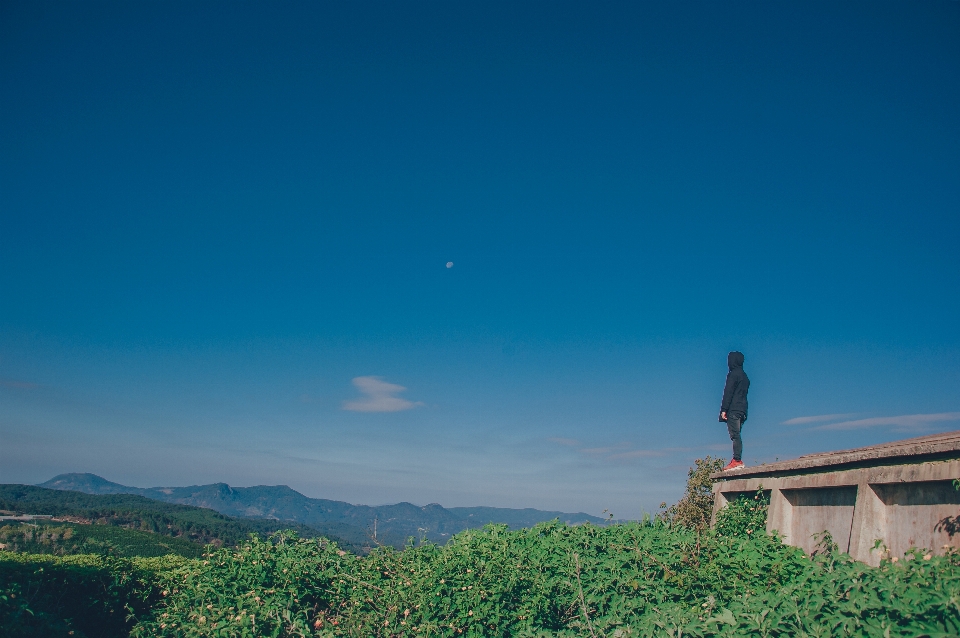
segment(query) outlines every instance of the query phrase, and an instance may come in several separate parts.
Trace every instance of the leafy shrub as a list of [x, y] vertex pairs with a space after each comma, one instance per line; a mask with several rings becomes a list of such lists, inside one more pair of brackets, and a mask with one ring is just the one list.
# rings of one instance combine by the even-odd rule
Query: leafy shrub
[[279, 533], [266, 542], [254, 537], [237, 548], [211, 551], [204, 560], [184, 562], [180, 567], [163, 573], [158, 585], [162, 602], [151, 621], [139, 624], [133, 631], [132, 636], [204, 636], [221, 635], [217, 631], [228, 630], [227, 635], [250, 636], [314, 636], [311, 622], [325, 607], [332, 576], [339, 571], [335, 563], [359, 560], [352, 554], [332, 552], [328, 541], [298, 539], [294, 533]]
[[177, 557], [131, 560], [92, 555], [61, 557], [0, 552], [0, 636], [45, 637], [51, 636], [98, 637], [126, 636], [140, 618], [149, 616], [157, 597], [153, 585], [154, 574], [184, 560]]
[[[129, 560], [95, 556], [45, 557], [0, 553], [0, 635], [31, 636], [137, 636], [609, 636], [930, 636], [960, 635], [960, 555], [953, 553], [939, 558], [915, 552], [903, 561], [884, 560], [879, 568], [868, 567], [830, 549], [811, 558], [767, 534], [700, 533], [677, 526], [638, 524], [568, 526], [555, 521], [517, 532], [498, 526], [463, 532], [443, 546], [425, 544], [402, 551], [378, 549], [365, 558], [344, 552], [333, 543], [282, 533], [263, 541], [255, 538], [235, 549], [213, 549], [201, 560], [173, 557]], [[749, 512], [738, 525], [758, 514]]]
[[704, 458], [695, 460], [695, 465], [689, 469], [685, 493], [679, 501], [658, 515], [658, 519], [672, 525], [676, 525], [695, 530], [705, 530], [710, 524], [714, 502], [714, 496], [712, 490], [713, 482], [710, 475], [723, 469], [724, 463], [723, 458], [713, 458], [709, 455]]
[[960, 557], [955, 553], [942, 557], [914, 553], [910, 560], [898, 562], [884, 561], [879, 568], [871, 568], [844, 555], [833, 553], [813, 557], [808, 568], [784, 587], [751, 591], [733, 600], [722, 609], [704, 604], [703, 611], [677, 604], [664, 609], [661, 618], [644, 618], [638, 628], [637, 636], [675, 635], [694, 636], [767, 636], [776, 637], [811, 636], [853, 636], [867, 638], [877, 636], [954, 636], [960, 634], [960, 581]]
[[180, 568], [160, 575], [164, 596], [152, 616], [136, 626], [132, 636], [617, 636], [858, 636], [955, 635], [960, 629], [960, 560], [956, 554], [940, 557], [921, 556], [873, 569], [834, 551], [811, 558], [767, 534], [718, 535], [659, 525], [570, 526], [554, 522], [515, 532], [498, 525], [459, 534], [443, 547], [427, 544], [401, 551], [386, 547], [361, 558], [341, 551], [334, 544], [282, 534], [232, 550], [216, 550], [204, 561], [185, 561]]
[[755, 495], [743, 495], [727, 505], [718, 512], [714, 530], [718, 537], [748, 537], [755, 534], [766, 534], [767, 515], [769, 504], [769, 494], [765, 494], [759, 489]]

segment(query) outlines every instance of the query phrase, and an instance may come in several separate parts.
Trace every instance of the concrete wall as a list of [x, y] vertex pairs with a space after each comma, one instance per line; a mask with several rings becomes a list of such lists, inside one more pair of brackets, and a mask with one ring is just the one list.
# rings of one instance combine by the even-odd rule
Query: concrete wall
[[[842, 551], [849, 552], [851, 532], [858, 489], [854, 485], [846, 487], [832, 487], [782, 490], [781, 493], [786, 502], [784, 510], [790, 512], [789, 527], [784, 533], [788, 532], [793, 544], [802, 548], [808, 553], [812, 552], [818, 541], [817, 535], [827, 531]], [[787, 528], [786, 520], [783, 526]]]
[[771, 498], [767, 529], [779, 532], [787, 543], [811, 552], [817, 544], [815, 535], [827, 530], [841, 550], [868, 564], [878, 565], [881, 557], [873, 548], [876, 540], [881, 540], [893, 556], [900, 556], [911, 547], [921, 547], [941, 554], [946, 546], [960, 549], [960, 520], [953, 526], [942, 523], [960, 517], [960, 492], [953, 488], [952, 479], [960, 477], [960, 460], [941, 461], [800, 474], [731, 478], [715, 482], [714, 521], [718, 511], [741, 494], [769, 490]]

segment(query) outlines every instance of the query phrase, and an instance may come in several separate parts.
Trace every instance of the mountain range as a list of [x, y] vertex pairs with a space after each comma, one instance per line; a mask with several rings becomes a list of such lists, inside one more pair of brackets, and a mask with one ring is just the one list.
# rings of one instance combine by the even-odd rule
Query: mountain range
[[428, 540], [441, 544], [458, 532], [492, 523], [503, 523], [514, 529], [532, 526], [540, 522], [557, 519], [570, 524], [589, 522], [599, 524], [606, 522], [601, 518], [582, 513], [487, 507], [461, 507], [445, 508], [436, 503], [420, 506], [405, 502], [393, 505], [373, 506], [357, 505], [335, 500], [310, 498], [285, 485], [275, 486], [232, 487], [224, 483], [197, 486], [140, 488], [122, 485], [90, 473], [70, 473], [56, 476], [38, 487], [99, 495], [132, 494], [163, 502], [207, 508], [231, 517], [266, 519], [295, 522], [320, 529], [336, 528], [339, 536], [367, 540], [371, 543], [402, 547], [409, 537]]
[[[358, 528], [334, 523], [315, 527], [291, 521], [279, 521], [275, 519], [230, 517], [210, 509], [160, 501], [133, 494], [93, 494], [18, 484], [0, 484], [0, 529], [23, 522], [22, 515], [52, 516], [50, 523], [122, 528], [182, 539], [201, 547], [208, 544], [235, 547], [253, 534], [265, 537], [282, 529], [294, 531], [305, 539], [322, 536], [334, 541], [342, 548], [355, 553], [367, 553], [374, 545]], [[106, 536], [115, 539], [119, 531], [100, 530], [95, 532], [85, 529], [81, 536]]]

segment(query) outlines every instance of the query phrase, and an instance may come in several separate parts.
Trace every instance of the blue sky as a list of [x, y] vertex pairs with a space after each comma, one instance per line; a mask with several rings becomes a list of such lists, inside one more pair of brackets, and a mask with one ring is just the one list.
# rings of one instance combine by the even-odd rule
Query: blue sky
[[729, 457], [729, 439], [717, 416], [728, 350], [742, 350], [752, 382], [743, 456], [748, 464], [960, 428], [960, 2], [917, 3], [348, 3], [1, 3], [0, 15], [0, 481], [35, 483], [68, 471], [88, 471], [132, 485], [288, 484], [308, 495], [369, 504], [399, 502], [546, 508], [634, 517], [680, 496], [691, 461], [706, 454]]

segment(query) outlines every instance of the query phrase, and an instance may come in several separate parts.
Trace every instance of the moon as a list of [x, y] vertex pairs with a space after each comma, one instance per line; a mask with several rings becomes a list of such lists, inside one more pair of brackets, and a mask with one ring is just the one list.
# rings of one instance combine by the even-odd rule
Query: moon
[[453, 263], [452, 261], [448, 261], [446, 264], [446, 268], [448, 269], [452, 268], [454, 264]]

